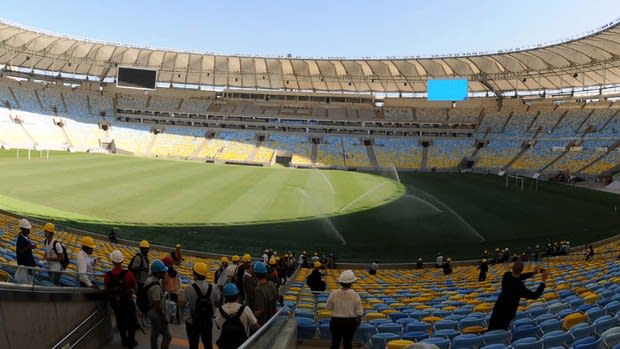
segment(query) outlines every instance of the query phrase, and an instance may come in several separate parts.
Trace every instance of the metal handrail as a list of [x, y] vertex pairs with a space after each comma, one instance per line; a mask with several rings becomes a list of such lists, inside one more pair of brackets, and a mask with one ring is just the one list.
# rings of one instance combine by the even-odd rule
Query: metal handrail
[[[64, 343], [74, 334], [79, 330], [89, 321], [94, 317], [101, 311], [106, 309], [107, 305], [103, 305], [97, 309], [92, 313], [78, 325], [66, 335], [60, 341], [54, 345], [51, 349], [57, 349], [62, 348]], [[76, 345], [86, 336], [84, 335], [77, 340]], [[103, 319], [92, 327], [96, 328], [101, 322]], [[87, 332], [88, 335], [92, 330], [92, 329]], [[73, 348], [74, 346], [69, 347]]]
[[261, 336], [271, 328], [270, 325], [274, 323], [278, 317], [284, 313], [288, 314], [290, 310], [286, 305], [280, 309], [263, 325], [244, 342], [238, 349], [247, 349], [253, 344], [254, 340]]

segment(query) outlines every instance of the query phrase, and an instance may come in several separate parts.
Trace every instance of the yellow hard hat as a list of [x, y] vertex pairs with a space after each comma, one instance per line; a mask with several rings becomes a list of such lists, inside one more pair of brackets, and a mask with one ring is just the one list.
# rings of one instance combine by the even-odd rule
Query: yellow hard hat
[[222, 256], [220, 260], [222, 263], [229, 263], [229, 259], [225, 256]]
[[197, 274], [201, 275], [206, 277], [208, 273], [208, 267], [206, 263], [202, 262], [196, 262], [193, 267], [193, 271]]
[[284, 256], [285, 258], [289, 257], [288, 253], [287, 252]]
[[85, 236], [81, 238], [81, 245], [86, 247], [93, 248], [93, 250], [96, 246], [95, 242], [93, 238], [88, 236]]
[[236, 262], [240, 261], [240, 256], [238, 255], [233, 255], [231, 259], [232, 259], [232, 262]]
[[149, 248], [150, 246], [149, 242], [146, 240], [142, 240], [141, 242], [140, 240], [139, 247], [142, 248]]
[[307, 255], [307, 251], [305, 249], [302, 253], [305, 255], [306, 253]]
[[270, 258], [268, 262], [269, 262], [269, 265], [275, 265], [277, 263], [276, 258], [272, 258], [274, 257]]
[[273, 255], [276, 256], [278, 255], [277, 251], [273, 251]]
[[486, 263], [487, 261], [487, 260], [485, 257], [483, 260], [482, 258], [482, 263]]
[[246, 253], [246, 254], [243, 255], [241, 259], [242, 259], [243, 262], [251, 262], [252, 260], [252, 259], [251, 255]]
[[53, 223], [49, 222], [44, 225], [44, 231], [48, 232], [55, 233], [55, 225]]
[[317, 260], [314, 264], [314, 268], [318, 268], [317, 269], [321, 267], [321, 263], [318, 261]]
[[269, 251], [269, 249], [265, 249], [264, 252], [264, 253], [268, 253]]
[[318, 252], [314, 252], [313, 254], [314, 256], [318, 256]]
[[447, 258], [447, 262], [451, 262], [452, 261], [451, 258]]
[[176, 244], [175, 248], [176, 247], [177, 248], [181, 248], [181, 244]]
[[422, 261], [422, 258], [418, 258], [418, 261]]

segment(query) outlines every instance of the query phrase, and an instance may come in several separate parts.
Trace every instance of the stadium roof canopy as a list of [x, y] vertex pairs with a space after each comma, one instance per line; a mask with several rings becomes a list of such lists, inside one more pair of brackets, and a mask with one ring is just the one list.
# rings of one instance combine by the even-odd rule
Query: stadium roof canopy
[[558, 89], [620, 84], [620, 21], [618, 19], [596, 30], [576, 38], [546, 45], [493, 52], [479, 52], [426, 57], [348, 58], [263, 57], [255, 56], [228, 55], [157, 49], [81, 39], [43, 32], [0, 21], [0, 65], [82, 76], [96, 77], [102, 81], [115, 78], [117, 66], [131, 66], [158, 69], [158, 82], [191, 85], [215, 86], [224, 88], [290, 90], [334, 92], [413, 93], [426, 92], [426, 80], [433, 78], [466, 78], [470, 80], [469, 88], [471, 92]]

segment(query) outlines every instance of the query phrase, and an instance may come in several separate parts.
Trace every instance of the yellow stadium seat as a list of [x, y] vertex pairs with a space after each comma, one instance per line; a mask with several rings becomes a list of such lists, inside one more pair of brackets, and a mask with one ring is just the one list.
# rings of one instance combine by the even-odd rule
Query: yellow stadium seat
[[386, 349], [402, 349], [406, 348], [411, 345], [414, 344], [414, 341], [408, 340], [392, 340], [387, 343]]
[[471, 333], [474, 334], [481, 334], [487, 331], [487, 328], [482, 326], [470, 326], [462, 329], [462, 333], [465, 334]]
[[386, 317], [386, 315], [382, 313], [372, 312], [365, 314], [365, 321], [368, 322], [372, 320], [379, 319], [385, 319]]
[[481, 303], [477, 305], [473, 308], [474, 313], [475, 312], [490, 312], [493, 308], [493, 304], [489, 303]]
[[571, 328], [575, 325], [579, 323], [587, 321], [587, 316], [580, 312], [576, 312], [578, 313], [573, 313], [568, 315], [564, 318], [563, 327], [565, 330], [569, 330]]

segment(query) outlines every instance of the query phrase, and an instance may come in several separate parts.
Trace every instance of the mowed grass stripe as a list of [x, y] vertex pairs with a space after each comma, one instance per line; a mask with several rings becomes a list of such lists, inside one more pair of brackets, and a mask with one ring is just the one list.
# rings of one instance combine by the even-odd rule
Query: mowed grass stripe
[[[282, 219], [286, 217], [291, 217], [290, 209], [275, 211], [270, 207], [265, 205], [275, 197], [285, 195], [282, 184], [286, 181], [289, 174], [287, 171], [269, 171], [259, 177], [259, 173], [253, 173], [250, 183], [245, 187], [245, 191], [236, 197], [230, 200], [224, 209], [211, 217], [211, 222], [219, 222], [238, 221], [245, 217], [247, 222], [259, 220], [259, 216], [265, 219]], [[259, 215], [262, 207], [269, 208], [263, 216]], [[292, 201], [290, 205], [295, 205]]]

